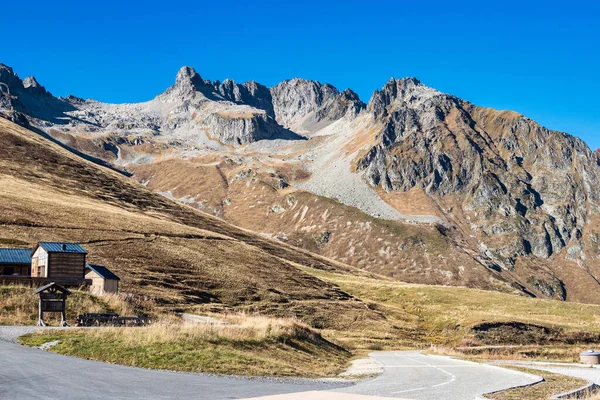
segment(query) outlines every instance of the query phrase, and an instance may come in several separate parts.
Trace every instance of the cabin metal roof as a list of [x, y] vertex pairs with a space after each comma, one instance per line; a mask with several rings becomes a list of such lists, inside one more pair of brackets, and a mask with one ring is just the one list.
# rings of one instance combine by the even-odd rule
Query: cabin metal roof
[[120, 278], [107, 268], [105, 266], [90, 264], [86, 264], [86, 268], [91, 270], [96, 273], [101, 277], [105, 279], [116, 280], [120, 280]]
[[0, 249], [0, 264], [31, 264], [31, 249], [6, 248], [2, 248], [4, 249]]
[[76, 243], [54, 242], [39, 242], [39, 246], [49, 253], [74, 253], [87, 254], [87, 252], [80, 244]]

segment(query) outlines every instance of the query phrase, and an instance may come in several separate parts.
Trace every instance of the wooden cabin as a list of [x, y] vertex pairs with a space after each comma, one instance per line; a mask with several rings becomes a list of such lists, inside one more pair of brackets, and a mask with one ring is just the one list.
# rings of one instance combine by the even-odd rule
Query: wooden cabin
[[106, 293], [118, 293], [120, 278], [104, 266], [87, 264], [87, 252], [80, 244], [59, 242], [40, 242], [32, 249], [0, 249], [0, 283], [17, 283], [42, 285], [52, 282], [65, 286], [74, 287], [89, 285], [91, 292], [99, 294]]
[[120, 278], [117, 276], [107, 268], [103, 266], [91, 264], [87, 264], [85, 278], [92, 281], [92, 283], [89, 289], [91, 293], [97, 294], [112, 293], [118, 293]]
[[31, 270], [31, 249], [0, 249], [0, 276], [15, 277], [30, 276]]
[[79, 244], [75, 243], [47, 242], [40, 242], [33, 250], [31, 254], [31, 277], [36, 278], [66, 278], [83, 281], [85, 278], [85, 270], [87, 253]]

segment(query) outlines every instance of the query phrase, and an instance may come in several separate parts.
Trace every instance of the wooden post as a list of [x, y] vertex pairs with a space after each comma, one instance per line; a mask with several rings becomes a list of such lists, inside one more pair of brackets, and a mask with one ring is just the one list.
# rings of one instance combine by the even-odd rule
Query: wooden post
[[[65, 308], [66, 310], [66, 304], [61, 313], [61, 321], [60, 326], [63, 327], [68, 327], [68, 325], [66, 321], [66, 313]], [[66, 302], [66, 299], [65, 300]]]
[[39, 299], [39, 304], [38, 319], [37, 326], [46, 326], [43, 320], [42, 301], [41, 296]]

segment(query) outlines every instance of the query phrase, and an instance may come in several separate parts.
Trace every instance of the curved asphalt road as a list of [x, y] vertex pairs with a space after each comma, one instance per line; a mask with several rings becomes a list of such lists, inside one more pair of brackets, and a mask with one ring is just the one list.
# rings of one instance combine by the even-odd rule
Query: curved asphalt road
[[[535, 382], [536, 377], [496, 367], [456, 360], [445, 357], [423, 355], [418, 352], [374, 352], [372, 356], [385, 366], [384, 373], [379, 377], [353, 385], [347, 382], [298, 379], [241, 378], [147, 370], [97, 362], [59, 355], [0, 340], [0, 399], [178, 399], [189, 398], [210, 400], [239, 399], [288, 393], [329, 391], [330, 395], [321, 398], [343, 398], [343, 393], [350, 393], [384, 397], [418, 399], [474, 399], [481, 394], [510, 387]], [[308, 400], [314, 395], [307, 395], [301, 398]], [[338, 397], [331, 392], [341, 393]]]
[[484, 394], [513, 387], [539, 382], [542, 378], [515, 371], [488, 365], [453, 359], [448, 357], [424, 355], [417, 351], [398, 351], [394, 352], [377, 352], [369, 355], [384, 365], [384, 373], [375, 379], [360, 383], [352, 387], [334, 390], [338, 392], [343, 392], [395, 398], [404, 398], [424, 400], [452, 399], [457, 400], [472, 400], [480, 397]]
[[238, 399], [284, 393], [300, 392], [314, 390], [328, 390], [349, 384], [303, 379], [277, 379], [261, 378], [251, 379], [139, 369], [64, 356], [0, 340], [0, 399], [167, 399], [200, 399], [213, 400]]

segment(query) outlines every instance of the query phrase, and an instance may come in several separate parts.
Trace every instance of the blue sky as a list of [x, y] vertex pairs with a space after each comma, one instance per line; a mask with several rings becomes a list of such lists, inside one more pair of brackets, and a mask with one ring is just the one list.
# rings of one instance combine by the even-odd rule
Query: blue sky
[[415, 76], [428, 85], [484, 106], [518, 111], [550, 128], [568, 132], [584, 139], [594, 149], [600, 147], [600, 6], [591, 1], [409, 1], [251, 1], [113, 1], [109, 0], [69, 1], [7, 1], [2, 6], [3, 47], [0, 51], [0, 61], [13, 67], [22, 77], [33, 75], [55, 95], [73, 94], [109, 102], [128, 102], [149, 100], [172, 83], [181, 65], [191, 65], [206, 79], [256, 80], [268, 86], [287, 78], [300, 77], [332, 83], [340, 89], [351, 87], [365, 101], [391, 77]]

